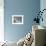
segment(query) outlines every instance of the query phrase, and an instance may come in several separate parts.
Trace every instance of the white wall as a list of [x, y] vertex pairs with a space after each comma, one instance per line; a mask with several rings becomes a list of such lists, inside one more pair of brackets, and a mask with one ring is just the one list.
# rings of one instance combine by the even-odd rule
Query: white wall
[[[41, 11], [44, 9], [46, 9], [46, 0], [40, 0], [40, 7]], [[43, 14], [42, 18], [43, 16], [43, 21], [44, 22], [40, 21], [40, 24], [46, 27], [46, 11], [44, 11]]]
[[4, 0], [0, 0], [0, 42], [4, 41]]
[[[46, 0], [40, 0], [40, 8], [41, 10], [46, 9]], [[40, 20], [40, 25], [42, 25], [46, 27], [46, 11], [44, 11], [43, 16], [42, 16], [44, 20], [42, 23]], [[45, 41], [45, 43], [46, 43], [46, 42]]]

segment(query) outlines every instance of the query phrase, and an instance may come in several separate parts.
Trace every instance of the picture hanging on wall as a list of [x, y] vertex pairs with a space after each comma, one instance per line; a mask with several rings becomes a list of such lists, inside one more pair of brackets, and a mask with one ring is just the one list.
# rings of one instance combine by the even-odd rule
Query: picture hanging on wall
[[12, 15], [12, 24], [23, 24], [24, 19], [24, 15]]

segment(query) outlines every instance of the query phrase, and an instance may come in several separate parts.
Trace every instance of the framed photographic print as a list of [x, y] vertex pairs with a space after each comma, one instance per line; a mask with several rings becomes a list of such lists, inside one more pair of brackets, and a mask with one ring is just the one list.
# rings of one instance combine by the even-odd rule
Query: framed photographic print
[[24, 15], [12, 15], [12, 24], [23, 24], [24, 19]]

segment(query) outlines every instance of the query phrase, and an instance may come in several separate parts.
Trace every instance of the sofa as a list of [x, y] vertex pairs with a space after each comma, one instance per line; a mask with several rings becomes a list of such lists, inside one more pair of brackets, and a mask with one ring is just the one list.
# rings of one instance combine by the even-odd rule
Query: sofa
[[[32, 46], [46, 46], [46, 28], [45, 28], [42, 26], [38, 25], [34, 25], [33, 27], [32, 25], [32, 33], [34, 37], [33, 36], [34, 39], [31, 45]], [[21, 39], [18, 41], [19, 43], [18, 42], [18, 46], [24, 41], [19, 42], [19, 41], [22, 40], [23, 40], [25, 39]]]
[[[32, 32], [31, 32], [33, 36], [33, 41], [32, 44], [30, 46], [46, 46], [46, 28], [43, 27], [38, 25], [34, 25], [34, 26], [32, 26]], [[12, 42], [12, 41], [11, 42], [7, 42], [7, 46], [23, 46], [23, 44], [26, 37], [21, 38], [17, 43], [16, 42]], [[6, 46], [6, 44], [3, 45], [3, 46]], [[28, 46], [29, 46], [29, 45]]]
[[32, 33], [34, 36], [34, 41], [32, 45], [33, 46], [46, 46], [46, 28], [45, 28], [42, 26], [38, 25], [34, 25], [33, 27], [32, 25]]

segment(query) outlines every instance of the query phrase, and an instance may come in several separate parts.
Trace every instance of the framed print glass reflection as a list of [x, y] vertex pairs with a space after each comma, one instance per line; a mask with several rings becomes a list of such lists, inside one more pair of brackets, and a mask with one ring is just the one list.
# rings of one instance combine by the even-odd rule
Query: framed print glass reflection
[[24, 15], [12, 15], [12, 24], [23, 24], [24, 19]]

